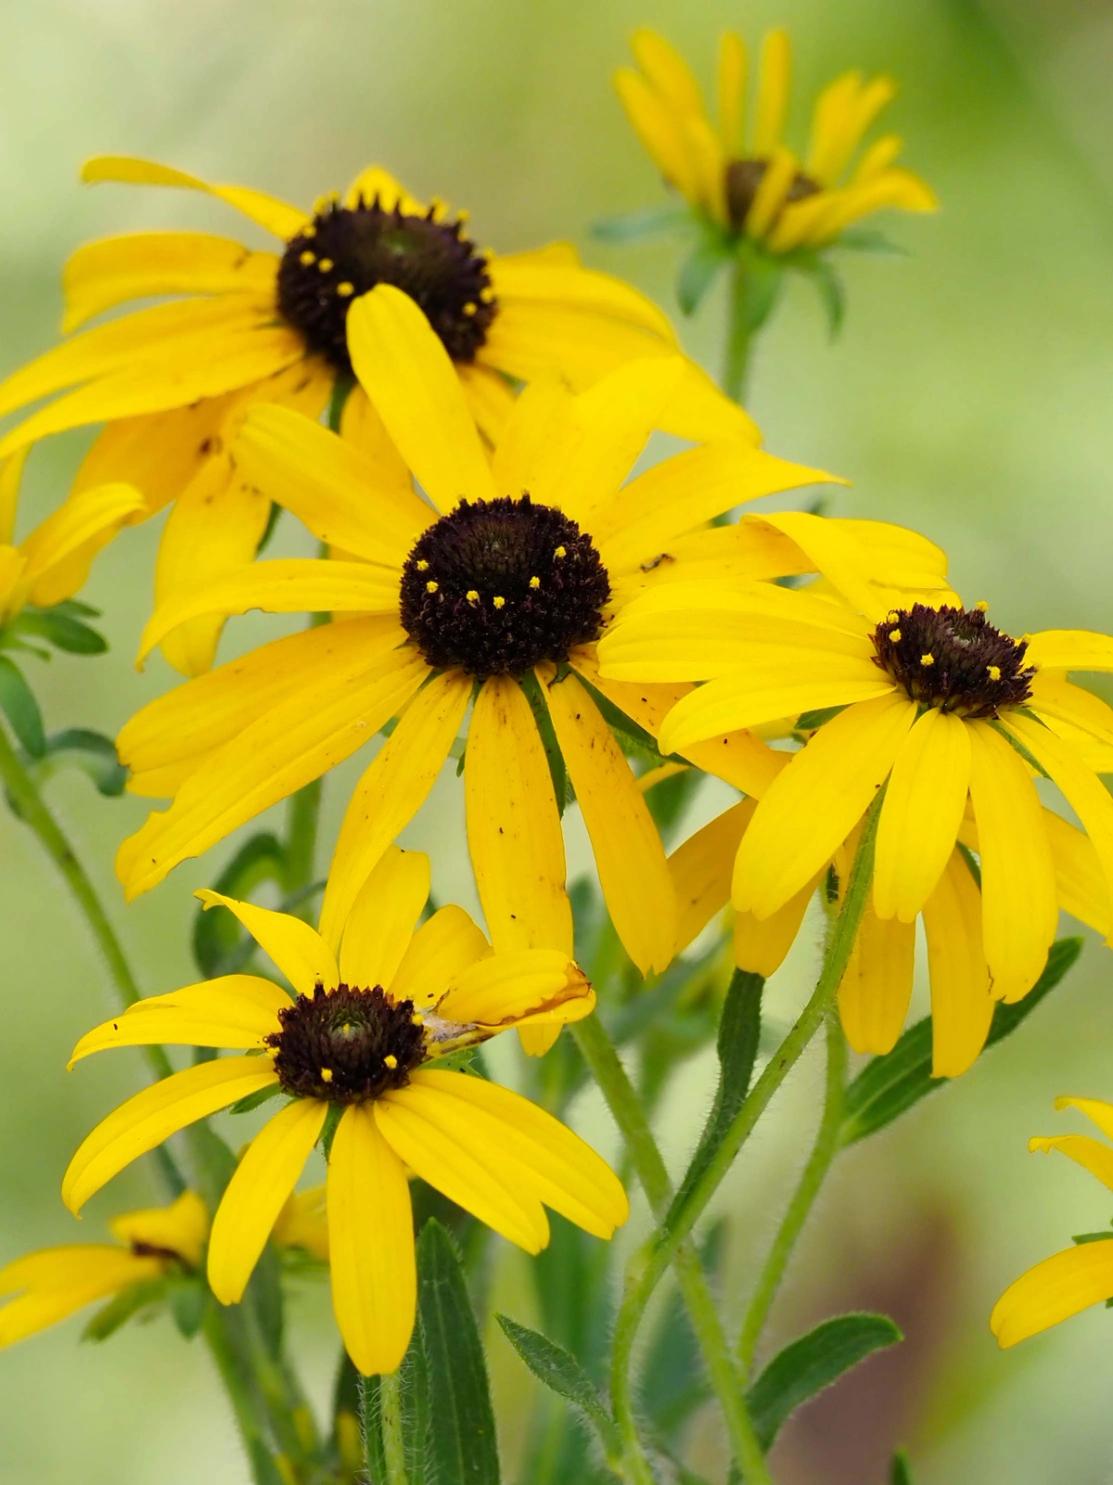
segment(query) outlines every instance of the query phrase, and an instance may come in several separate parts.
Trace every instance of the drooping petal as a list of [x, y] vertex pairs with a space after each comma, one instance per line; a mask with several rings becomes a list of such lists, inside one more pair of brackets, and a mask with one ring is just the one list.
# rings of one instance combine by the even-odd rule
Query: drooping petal
[[294, 1099], [268, 1121], [251, 1142], [228, 1183], [214, 1217], [208, 1248], [207, 1275], [212, 1291], [222, 1304], [238, 1304], [279, 1214], [286, 1203], [323, 1128], [328, 1106], [314, 1099]]
[[744, 800], [710, 822], [692, 835], [669, 856], [669, 867], [676, 894], [678, 910], [677, 953], [685, 950], [716, 914], [729, 903], [734, 862], [742, 835], [756, 807], [756, 801]]
[[690, 201], [699, 204], [698, 176], [689, 154], [679, 122], [645, 79], [634, 68], [617, 69], [614, 75], [616, 91], [629, 120], [647, 152], [667, 182], [673, 185]]
[[1029, 1151], [1047, 1153], [1060, 1153], [1086, 1170], [1109, 1189], [1113, 1189], [1113, 1148], [1089, 1135], [1070, 1134], [1050, 1137], [1034, 1137], [1029, 1140]]
[[330, 1268], [334, 1314], [346, 1348], [358, 1371], [367, 1376], [397, 1370], [409, 1344], [416, 1313], [416, 1272], [412, 1213], [408, 1183], [403, 1165], [381, 1134], [372, 1106], [352, 1105], [342, 1115], [331, 1147], [326, 1188]]
[[1107, 937], [1113, 927], [1107, 882], [1095, 849], [1086, 834], [1049, 809], [1043, 816], [1054, 865], [1057, 895], [1062, 909]]
[[27, 1293], [0, 1307], [0, 1349], [47, 1328], [97, 1300], [126, 1287], [157, 1277], [164, 1270], [160, 1259], [137, 1257], [129, 1253], [113, 1250], [113, 1262], [103, 1264], [89, 1262], [86, 1276], [69, 1287]]
[[895, 1044], [903, 1028], [912, 993], [915, 955], [915, 924], [894, 919], [880, 920], [868, 906], [864, 914], [846, 972], [838, 990], [838, 1004], [843, 1027], [850, 1045], [858, 1052], [879, 1055], [889, 1052]]
[[339, 957], [341, 979], [350, 986], [371, 987], [389, 987], [414, 933], [414, 929], [428, 898], [430, 886], [430, 860], [423, 852], [405, 851], [393, 846], [386, 852], [361, 889], [343, 926]]
[[296, 235], [307, 223], [307, 214], [260, 190], [232, 185], [213, 185], [185, 172], [149, 160], [124, 156], [97, 156], [85, 161], [80, 176], [84, 183], [116, 183], [175, 187], [203, 192], [225, 202], [268, 231], [284, 240]]
[[193, 1267], [199, 1267], [210, 1228], [210, 1215], [204, 1200], [197, 1192], [187, 1189], [169, 1204], [120, 1214], [109, 1220], [109, 1229], [118, 1241], [128, 1246], [139, 1244], [177, 1254]]
[[200, 889], [194, 894], [206, 910], [221, 907], [230, 911], [250, 934], [299, 994], [311, 996], [316, 985], [334, 987], [339, 979], [339, 970], [331, 947], [307, 922], [292, 915], [228, 897], [210, 889]]
[[179, 1130], [277, 1082], [270, 1058], [245, 1056], [199, 1063], [150, 1086], [121, 1104], [86, 1137], [72, 1159], [63, 1179], [62, 1196], [67, 1207], [77, 1215], [83, 1205], [120, 1170]]
[[1013, 1282], [997, 1302], [990, 1316], [990, 1327], [1000, 1346], [1006, 1348], [1043, 1331], [1094, 1305], [1113, 1297], [1113, 1239], [1078, 1244], [1038, 1263]]
[[989, 1032], [994, 1006], [989, 973], [983, 946], [982, 913], [978, 888], [964, 859], [955, 851], [922, 911], [926, 931], [932, 1008], [933, 1077], [957, 1077], [967, 1070], [980, 1054]]
[[734, 961], [738, 968], [768, 978], [780, 967], [796, 939], [809, 903], [822, 877], [821, 873], [768, 917], [759, 919], [749, 912], [736, 912], [733, 936]]
[[520, 1018], [545, 1013], [558, 1022], [580, 1020], [594, 1007], [594, 994], [584, 975], [563, 951], [531, 947], [507, 952], [496, 952], [454, 972], [444, 996], [437, 1006], [438, 1017], [463, 1024], [475, 1023], [484, 1026], [510, 1025]]
[[1073, 1109], [1088, 1117], [1107, 1138], [1113, 1139], [1113, 1104], [1105, 1100], [1067, 1096], [1055, 1099], [1055, 1110]]
[[454, 903], [437, 910], [416, 932], [406, 949], [388, 988], [394, 1001], [411, 1000], [418, 1008], [426, 1008], [440, 1001], [450, 983], [469, 967], [491, 953], [490, 943], [468, 913]]
[[208, 1046], [225, 1049], [262, 1049], [265, 1037], [278, 1029], [278, 1011], [290, 1003], [287, 995], [271, 982], [249, 975], [228, 975], [185, 987], [160, 996], [147, 997], [86, 1033], [76, 1044], [67, 1066], [71, 1067], [92, 1053], [114, 1047], [160, 1045]]
[[49, 607], [74, 595], [85, 583], [94, 557], [117, 533], [123, 525], [141, 516], [146, 508], [142, 493], [129, 485], [109, 484], [71, 494], [64, 504], [31, 532], [21, 545], [25, 563], [22, 579], [30, 603]]

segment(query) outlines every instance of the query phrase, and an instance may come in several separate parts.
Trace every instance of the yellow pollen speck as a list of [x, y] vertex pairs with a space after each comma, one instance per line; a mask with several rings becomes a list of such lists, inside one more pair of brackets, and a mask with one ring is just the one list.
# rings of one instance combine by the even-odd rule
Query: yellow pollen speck
[[419, 572], [424, 572], [428, 570], [429, 566], [429, 562], [424, 559], [419, 559], [416, 564], [416, 570]]
[[888, 632], [888, 640], [893, 643], [899, 643], [902, 637], [902, 632], [898, 627]]
[[1001, 668], [996, 665], [989, 665], [987, 668], [987, 673], [991, 681], [996, 682], [1000, 681], [1002, 674]]
[[424, 1026], [424, 1020], [421, 1014], [416, 1011], [411, 1017], [411, 1024], [418, 1027]]
[[529, 587], [534, 590], [540, 589], [541, 583], [540, 578], [536, 576], [531, 576], [529, 583]]
[[935, 662], [934, 656], [929, 653], [920, 656], [920, 665], [925, 668], [933, 666]]
[[502, 609], [505, 605], [506, 601], [504, 596], [494, 596], [492, 600], [493, 606], [497, 609]]
[[886, 620], [888, 623], [895, 624], [899, 619], [899, 612], [895, 610], [890, 610], [886, 616]]
[[554, 557], [560, 559], [564, 558], [567, 554], [567, 549], [563, 544], [557, 546], [554, 550]]
[[425, 586], [426, 593], [435, 594], [439, 589], [439, 584], [434, 580], [428, 580]]
[[302, 252], [299, 256], [299, 261], [302, 266], [310, 266], [316, 261], [316, 257], [314, 253], [307, 249]]
[[467, 591], [466, 596], [467, 601], [474, 604], [478, 602], [480, 598], [479, 590], [472, 589]]
[[328, 1067], [322, 1067], [320, 1071], [320, 1075], [323, 1082], [327, 1084], [332, 1083], [334, 1075], [332, 1069]]
[[351, 297], [354, 293], [354, 285], [348, 281], [343, 281], [337, 285], [336, 292], [339, 297]]
[[977, 611], [984, 613], [988, 611], [989, 605], [986, 600], [979, 600], [974, 606]]
[[474, 316], [477, 312], [478, 306], [473, 302], [466, 302], [463, 307], [463, 313], [469, 317]]
[[326, 258], [322, 258], [318, 264], [319, 271], [323, 273], [328, 273], [333, 269], [334, 265], [333, 260]]
[[479, 298], [485, 303], [490, 304], [494, 299], [494, 293], [491, 288], [486, 287], [480, 290]]
[[398, 1058], [393, 1054], [389, 1054], [384, 1057], [384, 1063], [386, 1067], [392, 1070], [396, 1069], [398, 1065]]

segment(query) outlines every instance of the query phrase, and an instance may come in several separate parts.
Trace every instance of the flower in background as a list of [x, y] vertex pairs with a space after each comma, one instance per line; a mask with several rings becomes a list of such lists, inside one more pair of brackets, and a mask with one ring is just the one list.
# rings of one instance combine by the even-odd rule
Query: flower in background
[[414, 1324], [416, 1279], [408, 1176], [415, 1174], [526, 1251], [537, 1254], [549, 1241], [545, 1205], [597, 1236], [608, 1239], [629, 1213], [622, 1186], [606, 1164], [570, 1130], [524, 1098], [474, 1075], [435, 1067], [438, 1058], [473, 1047], [509, 1027], [567, 1023], [591, 1014], [595, 995], [576, 965], [552, 949], [496, 955], [468, 915], [454, 905], [439, 909], [415, 930], [429, 892], [429, 859], [392, 848], [362, 886], [349, 911], [324, 937], [298, 918], [204, 891], [200, 900], [232, 911], [293, 987], [293, 994], [257, 975], [233, 974], [142, 1001], [82, 1037], [71, 1061], [112, 1046], [176, 1044], [234, 1050], [241, 1055], [200, 1062], [141, 1091], [108, 1116], [79, 1147], [63, 1180], [63, 1199], [74, 1213], [122, 1168], [185, 1126], [235, 1104], [276, 1093], [286, 1100], [248, 1146], [217, 1207], [208, 1244], [207, 1273], [212, 1291], [222, 1303], [237, 1303], [317, 1141], [327, 1145], [326, 1207], [332, 1294], [338, 1326], [353, 1362], [365, 1374], [395, 1370], [404, 1355]]
[[1106, 903], [1113, 901], [1113, 802], [1097, 773], [1113, 771], [1113, 709], [1068, 679], [1068, 671], [1113, 671], [1113, 637], [1081, 631], [1051, 630], [1015, 639], [989, 622], [984, 603], [967, 609], [953, 592], [879, 601], [879, 594], [847, 571], [832, 531], [829, 559], [816, 558], [833, 592], [748, 584], [676, 584], [636, 598], [600, 646], [600, 670], [615, 679], [707, 682], [678, 701], [659, 731], [662, 752], [681, 751], [709, 737], [803, 715], [810, 738], [760, 798], [735, 860], [734, 907], [766, 920], [797, 896], [851, 836], [883, 785], [872, 889], [872, 909], [883, 922], [912, 923], [941, 881], [968, 815], [976, 836], [982, 881], [982, 934], [994, 996], [1011, 1002], [1027, 993], [1043, 969], [1059, 918], [1055, 874], [1045, 815], [1034, 782], [1042, 773], [1056, 786], [1093, 842], [1106, 886]]
[[[858, 72], [846, 72], [824, 89], [815, 104], [807, 153], [796, 153], [783, 138], [789, 101], [790, 41], [784, 30], [771, 31], [764, 39], [752, 105], [747, 119], [747, 46], [739, 34], [726, 31], [720, 41], [714, 116], [710, 116], [697, 81], [685, 61], [661, 35], [643, 28], [631, 38], [636, 66], [619, 68], [615, 80], [620, 99], [639, 138], [666, 181], [687, 200], [701, 229], [699, 243], [682, 271], [679, 289], [682, 306], [690, 313], [716, 272], [745, 243], [768, 268], [794, 265], [818, 274], [821, 286], [837, 300], [838, 287], [821, 255], [830, 247], [877, 247], [879, 240], [849, 231], [866, 218], [886, 209], [922, 212], [935, 210], [937, 199], [922, 179], [895, 164], [902, 143], [896, 135], [883, 135], [860, 153], [863, 138], [896, 90], [889, 77], [866, 79]], [[763, 288], [751, 294], [752, 331], [770, 308], [778, 279], [767, 271]]]
[[[990, 1317], [990, 1327], [1000, 1346], [1005, 1349], [1041, 1332], [1091, 1306], [1113, 1300], [1113, 1231], [1103, 1231], [1074, 1238], [1074, 1245], [1038, 1263], [1013, 1282], [997, 1302]], [[1093, 1174], [1106, 1188], [1113, 1189], [1113, 1147], [1091, 1136], [1074, 1134], [1049, 1137], [1033, 1137], [1029, 1142], [1030, 1151], [1061, 1153]], [[1057, 1109], [1073, 1108], [1086, 1115], [1107, 1139], [1113, 1139], [1113, 1103], [1096, 1099], [1063, 1096], [1054, 1102]]]
[[[366, 321], [358, 352], [348, 342], [349, 311], [377, 283], [393, 284], [417, 305], [450, 357], [471, 414], [490, 437], [502, 427], [519, 383], [547, 373], [582, 388], [629, 359], [678, 352], [675, 334], [665, 316], [643, 296], [613, 277], [585, 269], [567, 244], [498, 257], [480, 249], [465, 231], [465, 218], [417, 200], [376, 165], [361, 172], [342, 196], [325, 196], [308, 212], [250, 188], [216, 185], [151, 161], [99, 156], [86, 164], [82, 179], [192, 189], [214, 196], [281, 241], [277, 251], [254, 251], [231, 239], [194, 232], [137, 232], [95, 241], [77, 250], [64, 267], [66, 333], [107, 309], [154, 296], [180, 296], [175, 301], [137, 310], [66, 341], [0, 382], [0, 415], [52, 398], [0, 440], [0, 458], [52, 433], [94, 423], [107, 423], [78, 474], [76, 489], [124, 480], [144, 492], [148, 515], [175, 502], [160, 546], [155, 595], [159, 602], [250, 561], [266, 531], [270, 504], [237, 475], [227, 444], [235, 424], [253, 402], [272, 402], [320, 416], [337, 382], [350, 376], [353, 357], [377, 353]], [[687, 361], [661, 425], [686, 436], [754, 436], [751, 422]], [[167, 657], [188, 675], [210, 666], [220, 625], [209, 618], [168, 639]], [[345, 432], [358, 439], [370, 415], [362, 390], [345, 406]]]
[[[628, 364], [576, 397], [555, 382], [537, 383], [520, 397], [492, 456], [479, 439], [445, 350], [409, 298], [384, 285], [366, 296], [350, 315], [356, 372], [380, 411], [396, 455], [374, 459], [307, 419], [277, 407], [254, 410], [233, 450], [243, 475], [299, 518], [344, 559], [259, 562], [163, 607], [146, 630], [144, 652], [181, 624], [213, 613], [327, 611], [333, 621], [261, 648], [151, 704], [125, 727], [118, 743], [137, 792], [175, 797], [121, 847], [116, 866], [129, 896], [152, 888], [176, 865], [347, 758], [395, 717], [398, 725], [357, 786], [339, 840], [322, 909], [323, 924], [339, 922], [377, 858], [419, 811], [472, 710], [463, 762], [469, 848], [484, 913], [497, 948], [549, 946], [573, 952], [561, 817], [568, 773], [592, 843], [604, 896], [621, 940], [642, 973], [668, 966], [676, 916], [663, 846], [619, 743], [623, 731], [665, 713], [677, 688], [611, 687], [597, 676], [594, 645], [633, 594], [679, 570], [775, 574], [812, 565], [792, 540], [751, 541], [706, 523], [742, 502], [831, 476], [781, 460], [736, 439], [687, 450], [622, 483], [686, 371], [681, 361], [659, 358]], [[692, 755], [748, 792], [761, 787], [767, 749], [746, 735]]]
[[[970, 821], [960, 832], [964, 845], [953, 850], [918, 916], [923, 925], [931, 999], [933, 1076], [954, 1078], [969, 1069], [986, 1044], [995, 1005], [982, 940], [980, 889], [967, 852], [978, 843]], [[843, 1028], [854, 1051], [880, 1056], [892, 1050], [904, 1027], [913, 992], [917, 920], [881, 919], [868, 904], [837, 996]], [[735, 857], [758, 804], [745, 799], [697, 831], [669, 856], [680, 914], [676, 953], [681, 953], [729, 902]], [[1060, 907], [1105, 936], [1110, 926], [1108, 891], [1094, 847], [1085, 834], [1053, 812], [1044, 812]], [[737, 968], [769, 978], [781, 965], [798, 934], [814, 893], [827, 890], [828, 866], [824, 866], [783, 906], [766, 918], [731, 909], [732, 959]], [[857, 844], [856, 831], [830, 862], [834, 884], [846, 884]], [[791, 755], [778, 754], [783, 768]]]

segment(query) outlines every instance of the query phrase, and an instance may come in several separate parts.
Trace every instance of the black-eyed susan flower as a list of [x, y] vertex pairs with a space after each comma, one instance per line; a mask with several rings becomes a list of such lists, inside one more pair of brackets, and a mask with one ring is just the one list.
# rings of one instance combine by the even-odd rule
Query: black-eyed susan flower
[[[935, 209], [935, 196], [922, 179], [895, 164], [902, 142], [894, 135], [884, 135], [862, 150], [864, 137], [896, 90], [888, 77], [866, 78], [854, 71], [838, 76], [816, 99], [807, 151], [796, 151], [784, 141], [790, 89], [790, 41], [784, 30], [773, 30], [764, 37], [751, 104], [747, 107], [748, 48], [740, 34], [726, 31], [720, 40], [714, 109], [709, 111], [698, 82], [682, 56], [658, 33], [642, 28], [631, 38], [636, 66], [619, 68], [614, 81], [629, 120], [665, 181], [687, 200], [701, 229], [700, 242], [681, 280], [681, 302], [688, 309], [707, 285], [714, 263], [725, 263], [741, 243], [757, 249], [759, 256], [780, 266], [816, 267], [816, 257], [835, 244], [856, 245], [848, 230], [873, 214], [888, 209], [921, 212]], [[767, 278], [765, 291], [751, 295], [752, 330], [770, 305], [774, 281]]]
[[[341, 920], [366, 874], [424, 801], [473, 707], [463, 761], [469, 846], [486, 918], [497, 946], [572, 946], [562, 833], [550, 759], [558, 750], [580, 804], [616, 930], [642, 972], [668, 965], [675, 914], [663, 848], [607, 715], [612, 706], [644, 725], [647, 710], [659, 718], [679, 693], [673, 688], [610, 687], [595, 673], [595, 644], [631, 595], [685, 560], [760, 573], [809, 565], [792, 540], [739, 542], [727, 531], [701, 530], [714, 514], [770, 492], [829, 478], [734, 439], [688, 450], [623, 483], [685, 368], [662, 357], [626, 365], [577, 396], [553, 382], [536, 384], [520, 397], [492, 457], [481, 444], [445, 350], [406, 295], [382, 285], [351, 310], [351, 344], [377, 348], [353, 360], [401, 457], [372, 461], [346, 441], [281, 408], [256, 409], [234, 446], [240, 471], [346, 559], [260, 562], [160, 609], [146, 632], [144, 651], [185, 621], [251, 609], [330, 611], [334, 621], [258, 650], [156, 702], [125, 727], [118, 743], [138, 792], [176, 796], [122, 847], [116, 864], [130, 896], [149, 889], [177, 864], [346, 758], [396, 716], [399, 724], [358, 785], [343, 827], [323, 906], [325, 925]], [[765, 775], [764, 747], [744, 734], [697, 756], [750, 790]], [[414, 493], [411, 470], [431, 503]]]
[[61, 1321], [94, 1302], [167, 1277], [193, 1274], [201, 1270], [210, 1218], [202, 1198], [188, 1190], [168, 1205], [121, 1214], [108, 1222], [114, 1242], [70, 1244], [38, 1250], [0, 1267], [0, 1346], [10, 1345]]
[[557, 950], [528, 950], [494, 956], [485, 937], [461, 908], [443, 906], [414, 931], [429, 890], [428, 858], [391, 848], [358, 892], [348, 912], [321, 934], [297, 918], [208, 892], [198, 893], [205, 905], [231, 910], [286, 977], [294, 994], [257, 975], [233, 974], [142, 1001], [84, 1036], [74, 1050], [73, 1061], [112, 1046], [167, 1044], [214, 1047], [240, 1054], [198, 1063], [143, 1090], [110, 1114], [82, 1143], [64, 1176], [63, 1199], [74, 1212], [128, 1163], [193, 1122], [272, 1089], [285, 1100], [248, 1146], [216, 1210], [206, 1254], [209, 1285], [222, 1303], [237, 1303], [317, 1141], [328, 1138], [326, 1201], [331, 1282], [337, 1325], [355, 1365], [366, 1374], [396, 1369], [415, 1323], [415, 1265], [408, 1175], [417, 1175], [526, 1251], [536, 1254], [549, 1240], [545, 1205], [597, 1236], [609, 1238], [629, 1212], [622, 1186], [606, 1164], [570, 1130], [524, 1098], [478, 1077], [437, 1067], [437, 1060], [515, 1026], [563, 1024], [591, 1013], [594, 993], [576, 966]]
[[[1005, 1349], [1044, 1331], [1094, 1305], [1113, 1300], [1113, 1231], [1088, 1234], [1075, 1240], [1074, 1245], [1038, 1263], [1013, 1282], [997, 1302], [990, 1317], [990, 1327], [1000, 1346]], [[1095, 1176], [1108, 1189], [1113, 1189], [1113, 1147], [1089, 1135], [1070, 1134], [1048, 1137], [1033, 1137], [1028, 1143], [1032, 1152], [1061, 1153]], [[1087, 1116], [1107, 1140], [1113, 1140], [1113, 1103], [1093, 1098], [1061, 1097], [1054, 1102], [1057, 1109], [1074, 1109]]]
[[618, 679], [634, 673], [656, 681], [705, 681], [676, 705], [659, 730], [663, 751], [681, 750], [706, 737], [805, 713], [835, 712], [823, 722], [761, 797], [735, 859], [734, 906], [766, 919], [797, 895], [851, 835], [883, 785], [886, 789], [878, 824], [871, 905], [881, 920], [911, 923], [940, 882], [969, 811], [981, 864], [983, 941], [995, 996], [1011, 1001], [1026, 993], [1042, 970], [1058, 924], [1054, 867], [1035, 777], [1045, 773], [1078, 817], [1096, 849], [1108, 893], [1113, 889], [1113, 802], [1096, 773], [1113, 770], [1113, 710], [1069, 679], [1069, 672], [1113, 670], [1113, 640], [1101, 634], [1055, 629], [1015, 639], [989, 621], [984, 604], [967, 609], [953, 592], [884, 600], [840, 566], [841, 554], [832, 547], [832, 566], [817, 559], [835, 591], [790, 590], [769, 585], [675, 585], [635, 599], [599, 649], [602, 672]]
[[[926, 942], [931, 1003], [934, 1076], [955, 1077], [968, 1070], [985, 1045], [995, 1005], [983, 946], [980, 887], [962, 847], [954, 849], [918, 915]], [[905, 1024], [914, 987], [917, 920], [881, 919], [868, 904], [837, 996], [841, 1019], [849, 1044], [860, 1053], [883, 1055], [893, 1048]], [[677, 952], [682, 952], [730, 900], [734, 864], [741, 841], [757, 807], [756, 800], [744, 800], [698, 830], [669, 856], [679, 908]], [[779, 968], [797, 936], [812, 897], [832, 881], [841, 886], [847, 882], [857, 841], [853, 835], [832, 860], [833, 879], [824, 866], [788, 902], [764, 919], [749, 911], [730, 911], [733, 964], [767, 979]], [[1105, 935], [1110, 925], [1107, 887], [1093, 846], [1085, 834], [1051, 811], [1044, 811], [1059, 903], [1064, 910]], [[977, 847], [973, 829], [962, 829], [963, 845]], [[782, 767], [788, 765], [789, 754], [778, 754]]]
[[[158, 600], [241, 565], [253, 556], [266, 527], [270, 506], [236, 474], [226, 450], [231, 429], [247, 407], [259, 401], [288, 405], [317, 417], [356, 356], [368, 359], [378, 351], [367, 320], [358, 351], [349, 343], [349, 312], [365, 293], [381, 282], [394, 285], [418, 306], [452, 362], [470, 413], [489, 435], [498, 431], [510, 408], [516, 384], [549, 373], [582, 388], [630, 358], [677, 353], [676, 335], [659, 309], [620, 280], [584, 268], [566, 244], [498, 257], [480, 249], [467, 233], [463, 217], [418, 201], [378, 166], [361, 171], [342, 196], [329, 196], [308, 212], [246, 187], [212, 185], [169, 167], [131, 158], [104, 157], [87, 163], [83, 179], [207, 191], [280, 241], [277, 250], [254, 251], [231, 239], [194, 232], [146, 232], [107, 238], [79, 248], [66, 265], [64, 331], [73, 331], [100, 312], [156, 296], [180, 296], [75, 335], [0, 383], [0, 415], [52, 399], [0, 439], [0, 457], [54, 432], [88, 424], [107, 423], [78, 475], [77, 488], [124, 480], [142, 489], [151, 513], [174, 501], [160, 551], [156, 580]], [[752, 436], [752, 425], [692, 363], [663, 414], [664, 426], [687, 436]], [[210, 665], [218, 627], [208, 620], [171, 639], [167, 658], [188, 674]], [[346, 431], [357, 437], [369, 411], [359, 389], [345, 408]]]

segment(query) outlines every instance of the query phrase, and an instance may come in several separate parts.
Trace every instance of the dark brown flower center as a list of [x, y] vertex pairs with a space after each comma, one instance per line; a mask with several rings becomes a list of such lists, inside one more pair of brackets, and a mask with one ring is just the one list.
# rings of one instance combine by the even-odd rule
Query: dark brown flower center
[[350, 207], [333, 203], [314, 217], [311, 224], [288, 242], [278, 271], [278, 309], [283, 318], [301, 332], [310, 348], [326, 357], [338, 371], [351, 372], [346, 336], [347, 313], [353, 300], [383, 282], [406, 292], [421, 307], [454, 362], [471, 362], [482, 345], [497, 311], [485, 258], [462, 232], [462, 220], [438, 221], [432, 207], [424, 216], [407, 214], [398, 207], [384, 209], [377, 198], [369, 204], [362, 200]]
[[[736, 231], [741, 231], [769, 167], [768, 159], [754, 158], [730, 161], [726, 170], [726, 202], [730, 225]], [[802, 200], [817, 193], [823, 188], [803, 172], [796, 172], [785, 198], [786, 204]]]
[[433, 668], [460, 668], [477, 677], [525, 673], [542, 661], [565, 662], [574, 646], [597, 639], [610, 589], [608, 574], [590, 537], [571, 519], [555, 508], [533, 503], [527, 493], [520, 497], [461, 503], [422, 534], [405, 562], [401, 585], [400, 618], [404, 627]]
[[363, 1102], [407, 1084], [410, 1071], [425, 1059], [426, 1039], [423, 1023], [410, 1000], [395, 1002], [378, 986], [364, 990], [342, 983], [330, 991], [318, 983], [311, 997], [303, 995], [279, 1012], [280, 1030], [265, 1039], [275, 1050], [275, 1067], [282, 1089], [292, 1095], [343, 1104]]
[[988, 622], [984, 608], [930, 607], [917, 603], [909, 609], [892, 610], [874, 631], [875, 662], [897, 682], [913, 700], [972, 719], [996, 717], [1002, 707], [1023, 705], [1030, 699], [1035, 667], [1025, 664], [1027, 641], [1016, 641]]

